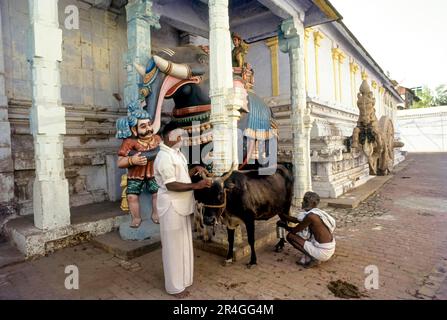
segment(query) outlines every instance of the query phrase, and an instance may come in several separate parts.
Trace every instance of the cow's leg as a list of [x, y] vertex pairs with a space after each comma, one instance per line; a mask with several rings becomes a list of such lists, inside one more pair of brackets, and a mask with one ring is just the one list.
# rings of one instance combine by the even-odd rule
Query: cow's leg
[[233, 257], [234, 243], [235, 229], [231, 229], [227, 227], [227, 232], [228, 246], [228, 250], [226, 260], [224, 261], [224, 265], [226, 266], [232, 264], [233, 262]]
[[[277, 238], [280, 239], [278, 243], [275, 246], [275, 252], [279, 253], [283, 251], [285, 244], [285, 229], [279, 226], [278, 225], [279, 222], [278, 221], [276, 228], [277, 234]], [[284, 217], [283, 219], [284, 214], [279, 214], [281, 221], [287, 223], [287, 221]]]
[[252, 268], [250, 267], [257, 265], [257, 259], [255, 251], [255, 224], [254, 220], [249, 220], [251, 221], [245, 221], [246, 228], [247, 232], [248, 241], [251, 249], [251, 256], [250, 261], [247, 265], [248, 268]]

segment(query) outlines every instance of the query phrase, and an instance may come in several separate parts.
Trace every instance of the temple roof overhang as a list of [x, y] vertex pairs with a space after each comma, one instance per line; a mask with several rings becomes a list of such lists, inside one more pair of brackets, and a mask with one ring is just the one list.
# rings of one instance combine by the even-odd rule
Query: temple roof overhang
[[[305, 27], [309, 27], [341, 19], [341, 16], [328, 0], [229, 0], [229, 6], [230, 28], [240, 33], [249, 43], [271, 36], [276, 35], [278, 27], [282, 20], [292, 17], [298, 17], [303, 23]], [[209, 33], [208, 12], [208, 0], [152, 0], [154, 11], [159, 14], [162, 22], [166, 23], [179, 30], [207, 38]], [[118, 13], [124, 14], [124, 8], [129, 0], [80, 0], [94, 7]]]
[[[358, 52], [379, 75], [385, 86], [399, 102], [403, 101], [391, 81], [378, 64], [342, 21], [342, 16], [328, 0], [229, 0], [229, 13], [230, 29], [238, 33], [249, 43], [266, 39], [277, 35], [278, 27], [283, 20], [292, 17], [298, 18], [303, 23], [304, 27], [311, 27], [332, 22], [334, 27]], [[154, 11], [159, 14], [161, 23], [167, 24], [181, 31], [209, 38], [208, 0], [152, 0]], [[94, 7], [118, 13], [125, 14], [124, 8], [129, 0], [80, 0]]]

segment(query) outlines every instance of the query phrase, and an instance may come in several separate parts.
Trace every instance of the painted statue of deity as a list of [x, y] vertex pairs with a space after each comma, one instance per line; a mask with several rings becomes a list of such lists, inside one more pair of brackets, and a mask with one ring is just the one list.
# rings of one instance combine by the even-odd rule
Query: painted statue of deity
[[248, 53], [249, 46], [238, 34], [233, 32], [232, 37], [234, 47], [232, 51], [232, 60], [233, 72], [236, 77], [240, 77], [243, 82], [246, 89], [251, 90], [254, 84], [254, 79], [253, 70], [250, 64], [246, 62], [245, 58]]
[[232, 66], [234, 67], [243, 68], [245, 64], [245, 56], [247, 55], [248, 51], [248, 45], [238, 34], [233, 32], [232, 34], [232, 38], [234, 47], [232, 51]]
[[[158, 187], [153, 174], [153, 163], [158, 152], [161, 139], [158, 135], [153, 134], [152, 121], [151, 116], [144, 110], [136, 108], [128, 117], [119, 119], [117, 123], [117, 138], [124, 139], [118, 152], [118, 167], [123, 168], [127, 168], [127, 180], [122, 181], [122, 186], [124, 186], [122, 207], [125, 211], [127, 206], [132, 216], [130, 228], [139, 228], [142, 222], [140, 210], [139, 197], [144, 190], [148, 191], [152, 196], [152, 219], [154, 223], [158, 224], [158, 216], [156, 206], [156, 199]], [[132, 110], [132, 106], [129, 106], [129, 110]]]

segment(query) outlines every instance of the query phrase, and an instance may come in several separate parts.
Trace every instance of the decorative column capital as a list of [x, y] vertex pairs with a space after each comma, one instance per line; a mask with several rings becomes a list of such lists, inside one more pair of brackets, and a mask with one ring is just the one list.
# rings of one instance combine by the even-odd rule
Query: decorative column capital
[[320, 47], [321, 43], [321, 39], [322, 40], [325, 38], [323, 34], [319, 31], [316, 31], [313, 33], [314, 37], [314, 43], [315, 47]]
[[339, 63], [342, 64], [344, 63], [346, 56], [340, 49], [338, 59], [339, 59]]
[[270, 38], [266, 40], [265, 41], [266, 45], [271, 49], [272, 49], [279, 45], [279, 41], [278, 36], [277, 36]]
[[372, 80], [371, 85], [373, 89], [377, 89], [378, 85], [376, 81], [374, 80]]
[[341, 63], [343, 63], [343, 62], [346, 57], [342, 51], [337, 47], [332, 49], [332, 56], [333, 60], [338, 61]]
[[305, 28], [304, 31], [304, 37], [305, 41], [309, 40], [310, 37], [310, 33], [314, 30], [311, 28]]
[[385, 88], [382, 86], [380, 86], [379, 89], [379, 93], [382, 94], [385, 92]]
[[278, 34], [280, 50], [285, 53], [291, 52], [290, 50], [300, 48], [300, 38], [292, 18], [285, 20], [281, 23]]
[[363, 70], [361, 74], [362, 76], [362, 80], [367, 80], [369, 76], [368, 77], [368, 73], [364, 70], [364, 72]]
[[358, 64], [357, 64], [353, 61], [351, 62], [350, 63], [350, 70], [352, 74], [356, 74], [358, 72], [359, 68]]
[[129, 2], [126, 6], [127, 18], [128, 23], [133, 20], [138, 19], [136, 20], [141, 20], [158, 29], [160, 28], [159, 20], [160, 16], [154, 12], [153, 13], [152, 6], [152, 0], [134, 0]]

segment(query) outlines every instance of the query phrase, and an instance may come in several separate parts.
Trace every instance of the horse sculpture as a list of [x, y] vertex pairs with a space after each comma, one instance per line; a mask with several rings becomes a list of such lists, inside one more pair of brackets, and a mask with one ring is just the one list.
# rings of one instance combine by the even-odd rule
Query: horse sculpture
[[[209, 68], [208, 47], [200, 46], [185, 46], [173, 48], [167, 48], [155, 53], [146, 67], [136, 64], [134, 65], [143, 78], [143, 82], [140, 86], [140, 98], [143, 102], [143, 106], [152, 117], [154, 134], [160, 129], [163, 104], [165, 99], [173, 99], [175, 106], [173, 110], [171, 119], [188, 132], [188, 138], [183, 140], [184, 146], [189, 147], [200, 146], [201, 151], [213, 140], [212, 133], [212, 125], [210, 121], [211, 109], [211, 100], [209, 96]], [[245, 104], [240, 110], [241, 116], [237, 127], [243, 132], [243, 155], [239, 156], [245, 166], [251, 160], [252, 164], [258, 156], [264, 156], [263, 152], [276, 152], [272, 146], [267, 142], [266, 147], [258, 152], [259, 141], [271, 141], [271, 139], [276, 139], [277, 129], [271, 109], [266, 105], [262, 99], [249, 89], [245, 89], [247, 94]], [[250, 88], [244, 81], [243, 77], [235, 76], [234, 85], [244, 88]], [[199, 122], [200, 126], [192, 126]], [[200, 164], [204, 164], [202, 157]], [[193, 152], [189, 152], [190, 158]], [[208, 146], [208, 150], [212, 149]]]
[[375, 103], [375, 99], [366, 80], [364, 80], [361, 85], [357, 103], [360, 112], [357, 125], [353, 131], [351, 148], [357, 149], [361, 146], [368, 159], [371, 175], [389, 175], [394, 165], [394, 148], [402, 147], [402, 143], [394, 141], [394, 127], [391, 119], [383, 115], [379, 122], [376, 116], [374, 107]]

